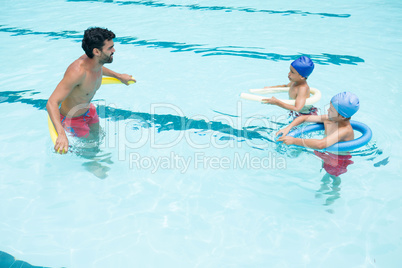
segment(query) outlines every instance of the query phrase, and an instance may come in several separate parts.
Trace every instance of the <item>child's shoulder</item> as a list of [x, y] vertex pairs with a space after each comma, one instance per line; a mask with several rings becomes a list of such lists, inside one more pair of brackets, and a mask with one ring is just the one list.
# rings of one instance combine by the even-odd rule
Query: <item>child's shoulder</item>
[[307, 83], [303, 83], [305, 84], [293, 85], [294, 86], [290, 88], [290, 90], [289, 94], [294, 96], [294, 98], [301, 96], [308, 98], [310, 95], [310, 89]]
[[354, 132], [353, 128], [350, 123], [351, 122], [347, 121], [347, 124], [343, 124], [339, 126], [338, 127], [338, 131], [340, 132], [341, 136], [341, 141], [349, 141], [354, 139]]
[[334, 121], [330, 120], [327, 115], [325, 119], [325, 117], [323, 117], [323, 121], [325, 128], [328, 133], [328, 134], [336, 132], [339, 133], [340, 137], [349, 137], [353, 136], [354, 131], [349, 121], [348, 121], [341, 123]]
[[344, 129], [346, 131], [350, 132], [352, 131], [353, 133], [353, 128], [351, 124], [350, 125], [350, 121], [347, 121], [342, 124], [338, 124], [338, 128], [340, 129]]
[[294, 89], [296, 91], [305, 91], [310, 90], [310, 88], [308, 84], [307, 83], [297, 84], [294, 82], [292, 82], [290, 86], [290, 88]]

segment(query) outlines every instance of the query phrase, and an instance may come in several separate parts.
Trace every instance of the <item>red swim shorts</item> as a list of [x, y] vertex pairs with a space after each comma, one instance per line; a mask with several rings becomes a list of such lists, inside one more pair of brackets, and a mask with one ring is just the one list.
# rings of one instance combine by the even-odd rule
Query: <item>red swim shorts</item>
[[315, 155], [319, 157], [324, 161], [324, 165], [323, 166], [326, 171], [330, 174], [336, 176], [338, 176], [347, 172], [347, 168], [349, 165], [355, 163], [351, 160], [352, 156], [350, 155], [337, 155], [327, 152], [322, 152], [314, 151]]
[[64, 128], [69, 132], [75, 136], [80, 137], [87, 137], [89, 134], [90, 129], [90, 125], [94, 124], [99, 122], [99, 118], [95, 107], [91, 102], [90, 107], [86, 113], [80, 116], [71, 118], [63, 116], [64, 115], [60, 114], [61, 120], [61, 122]]

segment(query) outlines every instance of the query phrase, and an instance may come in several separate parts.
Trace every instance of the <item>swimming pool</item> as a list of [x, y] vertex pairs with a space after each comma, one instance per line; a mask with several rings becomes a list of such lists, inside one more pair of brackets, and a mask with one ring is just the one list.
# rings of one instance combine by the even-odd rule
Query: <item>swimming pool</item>
[[[336, 5], [319, 1], [269, 3], [265, 1], [104, 1], [27, 1], [5, 0], [0, 3], [0, 30], [3, 65], [0, 74], [0, 109], [1, 113], [0, 146], [0, 268], [15, 258], [26, 264], [48, 267], [396, 267], [401, 261], [401, 183], [398, 166], [401, 161], [401, 120], [396, 116], [401, 97], [397, 81], [401, 52], [402, 4], [396, 1], [337, 1]], [[273, 134], [287, 118], [286, 112], [278, 108], [240, 100], [239, 95], [249, 89], [285, 83], [290, 62], [302, 54], [311, 56], [316, 65], [308, 84], [321, 90], [322, 98], [317, 106], [324, 112], [330, 98], [342, 90], [352, 91], [360, 97], [361, 107], [353, 119], [369, 125], [373, 132], [373, 142], [352, 155], [353, 162], [341, 176], [333, 179], [322, 167], [322, 160], [309, 151], [294, 151], [273, 144]], [[116, 33], [114, 62], [107, 66], [113, 70], [132, 74], [139, 82], [128, 87], [117, 85], [102, 86], [95, 98], [105, 135], [99, 144], [75, 142], [73, 153], [62, 156], [54, 154], [47, 127], [45, 104], [69, 64], [83, 53], [80, 46], [83, 31], [90, 26], [105, 26]]]

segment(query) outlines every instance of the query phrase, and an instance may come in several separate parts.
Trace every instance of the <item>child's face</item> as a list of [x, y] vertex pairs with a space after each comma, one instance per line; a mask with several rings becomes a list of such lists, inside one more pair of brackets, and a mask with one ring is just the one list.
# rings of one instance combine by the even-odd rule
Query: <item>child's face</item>
[[297, 82], [303, 79], [304, 79], [296, 70], [293, 66], [290, 66], [290, 70], [288, 76], [289, 80], [292, 82]]
[[338, 121], [342, 119], [343, 118], [336, 110], [332, 104], [331, 102], [330, 105], [330, 106], [328, 110], [328, 116], [329, 120], [334, 121]]

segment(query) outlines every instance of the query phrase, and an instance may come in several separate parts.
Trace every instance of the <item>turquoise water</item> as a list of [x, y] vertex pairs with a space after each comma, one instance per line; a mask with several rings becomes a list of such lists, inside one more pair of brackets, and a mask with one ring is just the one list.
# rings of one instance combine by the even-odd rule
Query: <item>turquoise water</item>
[[[0, 267], [9, 267], [15, 257], [17, 266], [72, 267], [400, 267], [402, 240], [400, 228], [402, 221], [401, 177], [398, 172], [401, 161], [401, 121], [397, 111], [401, 98], [398, 82], [402, 43], [402, 4], [398, 1], [339, 1], [335, 4], [318, 1], [246, 1], [49, 1], [45, 2], [4, 0], [0, 4], [0, 30], [2, 58], [0, 77], [0, 118], [3, 126], [0, 131]], [[369, 145], [352, 154], [352, 163], [340, 177], [330, 176], [322, 167], [322, 160], [309, 151], [300, 151], [278, 146], [272, 142], [274, 133], [287, 121], [287, 113], [279, 108], [241, 100], [238, 96], [249, 89], [285, 83], [290, 62], [303, 54], [312, 58], [317, 66], [308, 81], [310, 86], [320, 89], [323, 97], [317, 106], [324, 113], [331, 97], [341, 91], [352, 91], [360, 97], [361, 108], [353, 119], [367, 124], [373, 130], [373, 138]], [[128, 87], [121, 85], [104, 85], [92, 101], [97, 105], [104, 133], [103, 139], [94, 143], [72, 140], [72, 153], [62, 156], [53, 153], [47, 126], [45, 104], [69, 64], [83, 54], [80, 44], [83, 31], [90, 26], [107, 27], [116, 33], [114, 62], [107, 66], [113, 70], [132, 74], [139, 82]]]

